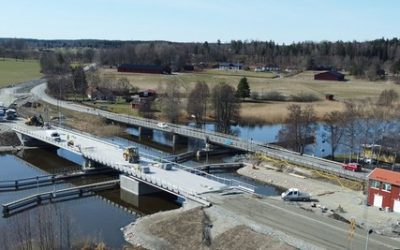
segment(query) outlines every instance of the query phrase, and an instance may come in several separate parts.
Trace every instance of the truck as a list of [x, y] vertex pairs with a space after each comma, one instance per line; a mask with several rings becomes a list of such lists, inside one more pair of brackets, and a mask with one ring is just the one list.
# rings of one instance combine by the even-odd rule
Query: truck
[[311, 199], [311, 197], [309, 193], [299, 191], [299, 189], [295, 188], [289, 188], [285, 193], [284, 191], [281, 195], [281, 198], [285, 201], [310, 201]]
[[361, 165], [357, 163], [344, 163], [343, 165], [342, 163], [342, 168], [346, 170], [349, 170], [355, 172], [360, 172], [362, 169]]

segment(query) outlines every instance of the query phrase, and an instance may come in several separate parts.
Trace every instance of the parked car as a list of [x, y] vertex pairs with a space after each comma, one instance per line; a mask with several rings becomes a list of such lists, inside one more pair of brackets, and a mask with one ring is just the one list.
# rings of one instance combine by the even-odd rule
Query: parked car
[[158, 127], [162, 128], [166, 128], [169, 126], [167, 124], [163, 122], [159, 122], [157, 125]]
[[358, 163], [344, 163], [346, 164], [342, 164], [343, 169], [352, 171], [356, 172], [360, 172], [362, 169], [361, 165]]
[[48, 130], [47, 133], [48, 136], [52, 139], [57, 142], [60, 142], [61, 141], [61, 137], [59, 133], [56, 131], [52, 130]]
[[311, 199], [311, 197], [309, 193], [299, 191], [297, 188], [289, 188], [285, 193], [284, 191], [281, 195], [281, 198], [285, 201], [310, 201]]

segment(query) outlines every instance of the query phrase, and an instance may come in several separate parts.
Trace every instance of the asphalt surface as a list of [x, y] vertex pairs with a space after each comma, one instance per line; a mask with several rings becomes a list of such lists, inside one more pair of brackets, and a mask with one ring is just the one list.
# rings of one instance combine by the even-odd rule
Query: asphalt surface
[[[366, 230], [356, 228], [352, 237], [350, 235], [351, 230], [349, 224], [309, 212], [281, 201], [268, 198], [258, 199], [245, 195], [222, 196], [218, 194], [209, 194], [208, 199], [214, 204], [220, 206], [229, 211], [239, 216], [258, 224], [264, 225], [280, 231], [286, 234], [313, 244], [319, 247], [327, 249], [365, 249], [366, 241]], [[378, 249], [380, 250], [400, 248], [400, 241], [395, 240], [372, 233], [369, 237], [368, 245], [368, 249]]]

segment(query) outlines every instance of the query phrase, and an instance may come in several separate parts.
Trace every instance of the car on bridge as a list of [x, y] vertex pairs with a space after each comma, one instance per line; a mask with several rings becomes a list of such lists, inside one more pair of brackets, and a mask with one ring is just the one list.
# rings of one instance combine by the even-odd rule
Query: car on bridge
[[362, 168], [360, 164], [358, 163], [344, 163], [346, 164], [342, 164], [343, 169], [348, 170], [355, 172], [361, 172]]
[[161, 128], [168, 128], [168, 125], [167, 124], [163, 122], [159, 122], [158, 124], [157, 122], [157, 126]]

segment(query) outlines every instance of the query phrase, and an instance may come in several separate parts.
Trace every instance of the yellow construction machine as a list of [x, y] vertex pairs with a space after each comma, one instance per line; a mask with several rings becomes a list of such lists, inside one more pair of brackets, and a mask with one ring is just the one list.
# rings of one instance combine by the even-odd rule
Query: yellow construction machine
[[138, 148], [133, 146], [128, 146], [130, 147], [126, 147], [123, 153], [123, 155], [124, 159], [130, 163], [138, 163], [139, 161], [139, 153]]
[[44, 124], [44, 122], [42, 117], [40, 114], [39, 116], [33, 115], [34, 116], [30, 116], [25, 123], [26, 125], [33, 126], [43, 126]]

